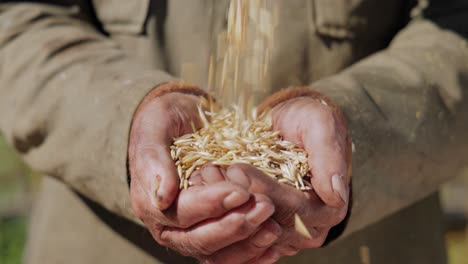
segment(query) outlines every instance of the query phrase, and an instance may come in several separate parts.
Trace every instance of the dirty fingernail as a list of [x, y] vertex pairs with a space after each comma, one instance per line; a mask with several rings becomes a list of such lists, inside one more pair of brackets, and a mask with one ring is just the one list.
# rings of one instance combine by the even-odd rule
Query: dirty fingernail
[[223, 207], [226, 209], [232, 209], [237, 207], [243, 204], [248, 201], [249, 198], [248, 195], [241, 193], [237, 191], [234, 191], [226, 197], [223, 201]]
[[332, 187], [334, 192], [338, 194], [345, 204], [348, 202], [348, 197], [346, 188], [343, 181], [343, 177], [342, 177], [338, 175], [334, 175], [332, 178]]

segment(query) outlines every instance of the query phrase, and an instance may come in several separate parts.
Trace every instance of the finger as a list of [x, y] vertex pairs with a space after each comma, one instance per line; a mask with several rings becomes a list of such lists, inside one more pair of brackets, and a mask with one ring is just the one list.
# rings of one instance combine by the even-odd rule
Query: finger
[[146, 192], [150, 195], [149, 199], [151, 199], [159, 210], [165, 210], [171, 206], [179, 192], [179, 177], [174, 162], [170, 156], [169, 147], [166, 145], [157, 145], [152, 147], [142, 148], [139, 155], [142, 159], [136, 163], [143, 162], [142, 168], [138, 173], [143, 178], [143, 182], [146, 182]]
[[[334, 226], [338, 224], [345, 218], [347, 213], [348, 207], [344, 206], [345, 207], [335, 208], [327, 205], [323, 203], [320, 197], [312, 190], [303, 193], [307, 200], [309, 205], [308, 210], [305, 210], [299, 213], [301, 218], [306, 222], [310, 223], [314, 223], [313, 228], [329, 228]], [[310, 231], [311, 234], [313, 234], [314, 230]]]
[[198, 186], [215, 183], [220, 182], [225, 180], [225, 169], [219, 167], [210, 163], [209, 163], [205, 165], [200, 169], [194, 171], [190, 177], [190, 183], [194, 186]]
[[276, 263], [281, 257], [280, 253], [275, 250], [270, 248], [261, 256], [259, 258], [251, 260], [252, 261], [246, 262], [249, 264], [269, 264]]
[[[284, 139], [292, 142], [305, 149], [309, 155], [308, 163], [312, 174], [312, 184], [314, 189], [326, 204], [335, 207], [342, 207], [348, 202], [348, 188], [350, 169], [346, 165], [351, 163], [351, 144], [347, 132], [346, 120], [340, 110], [331, 103], [323, 104], [318, 100], [310, 98], [300, 98], [290, 101], [275, 108], [273, 112], [273, 118], [274, 128], [280, 130]], [[304, 122], [304, 120], [309, 120], [312, 122]]]
[[189, 230], [173, 228], [166, 228], [161, 233], [161, 239], [167, 243], [172, 244], [174, 248], [181, 248], [189, 251], [191, 255], [201, 254], [202, 255], [210, 255], [219, 250], [246, 238], [253, 234], [256, 229], [274, 213], [274, 206], [270, 200], [265, 196], [261, 195], [255, 195], [255, 199], [237, 209], [231, 211], [219, 219], [214, 219], [203, 222]]
[[210, 257], [213, 263], [224, 263], [228, 264], [241, 263], [247, 262], [249, 260], [262, 256], [267, 249], [278, 239], [281, 234], [282, 230], [278, 223], [271, 219], [269, 219], [260, 227], [259, 231], [252, 236], [246, 240], [244, 240], [220, 250]]
[[[164, 210], [168, 208], [173, 202], [178, 193], [179, 181], [174, 162], [171, 157], [169, 148], [174, 137], [177, 137], [190, 132], [190, 126], [191, 122], [200, 123], [196, 116], [199, 100], [196, 96], [170, 93], [146, 102], [143, 107], [139, 107], [132, 123], [129, 146], [129, 159], [132, 176], [140, 177], [140, 182], [148, 184], [148, 188], [147, 192], [155, 196], [155, 203], [159, 209]], [[173, 102], [179, 102], [177, 105]]]
[[201, 176], [199, 168], [198, 170], [195, 170], [191, 175], [189, 180], [192, 187], [193, 186], [201, 186], [205, 185], [205, 182], [204, 182], [202, 177]]
[[187, 228], [195, 224], [208, 219], [217, 218], [223, 215], [229, 211], [238, 207], [248, 202], [252, 195], [244, 189], [232, 183], [224, 181], [218, 183], [202, 186], [193, 186], [185, 190], [181, 191], [175, 205], [163, 212], [155, 211], [154, 216], [157, 222], [165, 226], [183, 228]]
[[311, 181], [313, 188], [325, 204], [337, 208], [347, 206], [349, 193], [345, 178], [347, 175], [347, 163], [345, 158], [346, 148], [344, 139], [341, 135], [342, 133], [337, 126], [332, 111], [323, 111], [316, 111], [314, 118], [315, 122], [313, 127], [309, 126], [303, 132], [303, 140], [304, 147], [309, 155], [308, 161], [312, 176]]
[[283, 246], [277, 245], [279, 246], [274, 246], [272, 249], [279, 253], [282, 256], [292, 256], [296, 255], [299, 251], [299, 250], [290, 246], [286, 245], [287, 246]]
[[294, 215], [297, 214], [307, 223], [315, 224], [308, 228], [319, 227], [327, 227], [335, 225], [340, 222], [345, 217], [347, 207], [335, 208], [325, 205], [315, 193], [314, 191], [307, 192], [303, 192], [284, 184], [279, 184], [274, 180], [253, 166], [245, 164], [236, 164], [229, 167], [226, 174], [228, 180], [246, 189], [252, 193], [258, 193], [268, 195], [275, 205], [275, 219], [283, 226], [294, 226]]
[[276, 244], [282, 248], [278, 251], [283, 255], [288, 255], [295, 253], [302, 249], [317, 248], [322, 246], [327, 236], [328, 232], [330, 228], [328, 227], [324, 228], [320, 227], [308, 227], [309, 232], [312, 237], [307, 237], [302, 234], [298, 233], [295, 227], [291, 227], [287, 229], [286, 228], [283, 236], [278, 240]]
[[218, 167], [212, 164], [207, 164], [200, 169], [200, 174], [202, 179], [205, 184], [210, 184], [220, 182], [225, 180], [224, 175], [221, 168]]
[[[169, 150], [171, 139], [170, 140], [171, 121], [168, 117], [161, 114], [158, 107], [151, 107], [139, 114], [133, 122], [129, 147], [129, 159], [132, 178], [132, 182], [136, 177], [143, 188], [148, 200], [156, 207], [161, 210], [167, 209], [172, 203], [178, 193], [178, 185], [179, 181], [177, 172]], [[159, 123], [153, 121], [158, 118]]]
[[307, 204], [306, 197], [299, 190], [283, 184], [279, 184], [273, 179], [251, 165], [243, 164], [236, 164], [229, 167], [226, 173], [228, 180], [246, 189], [252, 193], [258, 193], [266, 195], [271, 199], [276, 206], [275, 209], [275, 219], [279, 220], [281, 225], [293, 225], [294, 214], [301, 209], [300, 207]]

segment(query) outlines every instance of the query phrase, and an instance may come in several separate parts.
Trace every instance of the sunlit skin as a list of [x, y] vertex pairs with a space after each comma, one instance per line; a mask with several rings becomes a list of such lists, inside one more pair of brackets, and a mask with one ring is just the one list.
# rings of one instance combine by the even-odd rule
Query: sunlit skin
[[[284, 139], [292, 142], [309, 152], [309, 165], [311, 169], [313, 190], [305, 192], [283, 184], [279, 184], [261, 171], [250, 165], [243, 164], [233, 165], [226, 170], [220, 170], [217, 177], [206, 178], [205, 173], [193, 174], [194, 183], [218, 183], [225, 179], [238, 184], [253, 194], [265, 194], [273, 201], [276, 210], [272, 218], [282, 227], [282, 234], [272, 248], [283, 256], [295, 255], [300, 249], [320, 247], [326, 238], [330, 228], [341, 222], [346, 215], [349, 201], [349, 188], [350, 176], [348, 169], [350, 158], [351, 145], [347, 138], [347, 127], [340, 112], [331, 111], [330, 107], [314, 99], [308, 98], [298, 98], [286, 102], [273, 108], [273, 129], [280, 131]], [[313, 239], [308, 239], [298, 233], [294, 227], [294, 214], [299, 215], [309, 230]], [[333, 183], [333, 178], [337, 174], [341, 181]], [[233, 248], [231, 251], [236, 252]]]
[[[314, 248], [322, 245], [330, 228], [342, 221], [347, 212], [349, 191], [349, 178], [346, 154], [349, 147], [345, 139], [346, 127], [330, 108], [312, 99], [306, 98], [289, 100], [273, 109], [273, 128], [280, 130], [285, 139], [297, 144], [309, 152], [309, 164], [311, 168], [313, 191], [303, 192], [276, 182], [252, 166], [246, 165], [236, 165], [223, 169], [209, 164], [191, 176], [195, 186], [179, 191], [179, 181], [174, 163], [170, 156], [169, 149], [172, 139], [192, 131], [191, 122], [200, 125], [197, 109], [199, 98], [193, 95], [170, 93], [153, 99], [140, 106], [135, 115], [131, 130], [129, 149], [129, 160], [132, 179], [130, 191], [132, 206], [136, 214], [144, 223], [158, 243], [171, 248], [185, 255], [192, 256], [204, 263], [275, 263], [281, 256], [294, 255], [302, 248]], [[307, 239], [294, 231], [294, 217], [296, 213], [300, 215], [312, 235], [312, 239]], [[315, 124], [311, 130], [307, 124]]]

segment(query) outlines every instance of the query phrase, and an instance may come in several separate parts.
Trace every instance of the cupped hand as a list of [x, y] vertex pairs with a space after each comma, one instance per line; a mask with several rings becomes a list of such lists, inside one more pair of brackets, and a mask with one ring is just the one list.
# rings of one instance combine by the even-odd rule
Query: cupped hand
[[[260, 239], [254, 235], [264, 230], [276, 230], [273, 224], [266, 222], [274, 212], [274, 206], [269, 198], [261, 194], [253, 195], [243, 188], [233, 183], [224, 182], [203, 186], [195, 186], [185, 190], [179, 191], [179, 180], [175, 166], [169, 151], [173, 138], [192, 132], [192, 124], [200, 125], [197, 108], [201, 100], [197, 96], [180, 93], [169, 93], [142, 102], [135, 114], [131, 129], [129, 147], [129, 164], [131, 175], [130, 193], [132, 206], [136, 214], [143, 222], [158, 243], [171, 248], [184, 255], [192, 256], [204, 261], [211, 261], [214, 254], [224, 248], [244, 240], [251, 240], [253, 244]], [[249, 254], [256, 256], [264, 253], [252, 246], [248, 246]], [[203, 176], [209, 178], [220, 172], [205, 169]], [[225, 259], [236, 258], [232, 253], [224, 253]]]
[[[296, 254], [300, 249], [320, 247], [324, 242], [330, 229], [342, 221], [347, 213], [349, 201], [351, 170], [351, 141], [348, 135], [346, 122], [341, 112], [327, 98], [297, 98], [285, 102], [272, 109], [273, 129], [279, 131], [284, 139], [294, 143], [307, 151], [313, 189], [309, 191], [301, 191], [289, 186], [280, 184], [253, 166], [242, 164], [233, 165], [214, 178], [206, 178], [202, 175], [195, 175], [194, 179], [200, 182], [213, 184], [226, 179], [241, 186], [253, 194], [263, 194], [269, 197], [275, 205], [275, 213], [272, 219], [282, 227], [282, 235], [268, 251], [282, 256]], [[295, 226], [295, 218], [297, 214], [308, 229], [311, 237], [306, 237], [297, 232]]]
[[350, 196], [351, 166], [352, 144], [345, 118], [340, 109], [329, 99], [317, 93], [313, 97], [302, 97], [289, 100], [278, 105], [272, 109], [272, 116], [273, 130], [278, 130], [284, 139], [293, 143], [307, 152], [313, 191], [301, 192], [294, 190], [286, 190], [286, 186], [276, 187], [259, 172], [251, 168], [245, 169], [246, 174], [251, 176], [254, 184], [251, 188], [255, 194], [255, 189], [273, 188], [270, 192], [276, 195], [282, 193], [289, 198], [281, 200], [281, 196], [276, 197], [270, 196], [277, 208], [276, 215], [278, 222], [292, 225], [292, 211], [300, 216], [312, 235], [312, 239], [308, 240], [297, 236], [297, 232], [289, 232], [290, 237], [284, 241], [291, 241], [283, 245], [282, 252], [288, 252], [287, 248], [291, 249], [290, 253], [294, 253], [297, 249], [321, 246], [326, 238], [329, 230], [344, 219], [347, 213]]
[[[330, 229], [341, 222], [345, 218], [347, 211], [347, 202], [338, 208], [327, 205], [321, 199], [313, 190], [307, 191], [302, 191], [288, 185], [276, 183], [276, 181], [253, 166], [245, 164], [237, 164], [228, 168], [226, 178], [230, 181], [237, 184], [252, 193], [257, 194], [263, 194], [270, 198], [275, 207], [275, 212], [272, 219], [280, 225], [282, 229], [282, 234], [276, 242], [272, 249], [281, 256], [288, 256], [295, 255], [299, 250], [309, 248], [319, 248], [324, 242]], [[300, 217], [307, 229], [310, 237], [305, 236], [297, 231], [295, 221], [296, 215]]]
[[349, 194], [351, 175], [351, 157], [352, 153], [351, 140], [348, 132], [347, 123], [343, 114], [339, 108], [327, 98], [317, 94], [316, 98], [304, 97], [289, 100], [278, 105], [272, 109], [271, 113], [273, 126], [273, 130], [279, 131], [284, 140], [290, 141], [306, 151], [308, 155], [308, 164], [310, 169], [311, 179], [311, 183], [315, 192], [326, 205], [336, 208], [346, 208], [349, 198]]

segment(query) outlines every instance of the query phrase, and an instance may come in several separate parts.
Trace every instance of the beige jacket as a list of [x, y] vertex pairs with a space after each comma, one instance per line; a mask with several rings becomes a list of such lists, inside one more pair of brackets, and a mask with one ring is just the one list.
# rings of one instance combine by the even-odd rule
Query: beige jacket
[[[65, 256], [68, 263], [122, 263], [131, 256], [152, 262], [156, 260], [143, 253], [142, 248], [166, 262], [174, 264], [162, 255], [178, 256], [157, 248], [139, 225], [130, 207], [126, 168], [127, 139], [133, 112], [144, 95], [159, 84], [181, 77], [187, 65], [195, 65], [197, 70], [191, 73], [191, 80], [203, 86], [214, 36], [225, 28], [228, 0], [52, 0], [48, 1], [3, 1], [0, 5], [0, 128], [6, 138], [33, 168], [62, 181], [78, 194], [74, 194], [50, 178], [46, 181], [38, 203], [28, 255], [30, 263], [61, 263]], [[439, 185], [468, 165], [468, 45], [464, 37], [468, 35], [468, 3], [463, 0], [404, 1], [352, 0], [279, 0], [279, 20], [271, 66], [274, 89], [295, 85], [308, 85], [328, 96], [341, 106], [350, 124], [355, 150], [353, 161], [353, 203], [349, 219], [340, 240], [325, 249], [306, 252], [298, 258], [312, 254], [317, 263], [360, 263], [361, 245], [369, 244], [371, 258], [381, 260], [375, 263], [395, 263], [413, 258], [409, 263], [442, 263], [444, 258], [440, 230], [436, 229], [438, 208], [430, 198], [406, 212], [400, 211], [438, 190]], [[431, 252], [411, 255], [404, 247], [415, 238]], [[135, 243], [130, 244], [114, 230]], [[64, 231], [75, 230], [72, 236]], [[386, 217], [391, 218], [372, 226]], [[384, 239], [383, 234], [395, 240]]]

